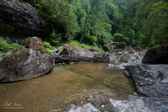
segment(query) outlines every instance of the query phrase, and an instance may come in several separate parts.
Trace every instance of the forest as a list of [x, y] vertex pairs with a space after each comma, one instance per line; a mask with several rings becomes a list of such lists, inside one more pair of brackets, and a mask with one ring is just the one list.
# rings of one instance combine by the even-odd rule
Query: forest
[[168, 1], [166, 0], [106, 0], [23, 0], [30, 3], [35, 7], [43, 21], [43, 22], [48, 24], [51, 30], [51, 34], [46, 37], [46, 41], [49, 41], [53, 45], [59, 45], [60, 43], [75, 40], [74, 42], [84, 43], [84, 44], [101, 46], [115, 42], [126, 42], [130, 46], [139, 46], [143, 48], [153, 47], [158, 45], [168, 43]]

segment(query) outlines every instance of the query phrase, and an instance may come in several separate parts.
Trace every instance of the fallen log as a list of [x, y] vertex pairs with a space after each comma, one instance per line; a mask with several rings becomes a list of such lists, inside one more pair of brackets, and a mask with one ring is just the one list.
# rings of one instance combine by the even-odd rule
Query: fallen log
[[56, 55], [58, 56], [53, 56], [55, 57], [55, 61], [56, 63], [69, 62], [101, 62], [105, 63], [109, 62], [109, 59], [104, 59], [96, 58], [82, 57], [76, 57], [61, 55]]

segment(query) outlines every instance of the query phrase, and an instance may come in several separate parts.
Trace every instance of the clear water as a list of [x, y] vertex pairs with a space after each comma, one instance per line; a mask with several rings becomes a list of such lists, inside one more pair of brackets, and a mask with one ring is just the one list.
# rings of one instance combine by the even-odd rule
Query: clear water
[[45, 76], [25, 81], [4, 84], [0, 84], [0, 112], [50, 112], [63, 111], [69, 104], [73, 103], [77, 103], [82, 101], [89, 97], [94, 95], [101, 94], [112, 97], [118, 97], [130, 94], [134, 94], [135, 90], [132, 81], [123, 75], [123, 71], [119, 70], [112, 70], [106, 69], [107, 64], [103, 63], [77, 63], [79, 64], [65, 65], [56, 65], [52, 72]]

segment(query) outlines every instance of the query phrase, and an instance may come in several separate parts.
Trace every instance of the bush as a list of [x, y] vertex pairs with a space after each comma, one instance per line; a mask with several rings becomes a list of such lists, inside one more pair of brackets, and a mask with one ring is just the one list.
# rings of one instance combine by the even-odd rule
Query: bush
[[45, 51], [47, 54], [51, 54], [53, 52], [48, 48], [46, 48]]
[[51, 46], [52, 45], [48, 42], [47, 41], [43, 41], [43, 44], [45, 48], [45, 52], [48, 54], [51, 54], [53, 52], [50, 50], [57, 49], [55, 47]]
[[72, 46], [73, 45], [83, 48], [87, 48], [88, 49], [93, 48], [97, 51], [102, 51], [104, 50], [96, 45], [93, 46], [93, 45], [80, 44], [78, 41], [74, 40], [72, 41], [70, 41], [69, 44], [70, 45]]
[[88, 42], [97, 42], [98, 41], [96, 37], [94, 36], [89, 35], [91, 34], [86, 34], [85, 37]]
[[60, 45], [61, 41], [61, 37], [62, 39], [61, 34], [57, 34], [55, 29], [54, 31], [53, 29], [52, 35], [51, 33], [51, 38], [49, 38], [50, 43], [55, 46], [56, 46]]
[[45, 41], [43, 41], [43, 44], [45, 48], [52, 48], [52, 47], [49, 42]]
[[5, 51], [5, 52], [13, 48], [22, 48], [24, 46], [17, 43], [12, 43], [10, 44], [5, 40], [1, 37], [0, 38], [0, 51]]

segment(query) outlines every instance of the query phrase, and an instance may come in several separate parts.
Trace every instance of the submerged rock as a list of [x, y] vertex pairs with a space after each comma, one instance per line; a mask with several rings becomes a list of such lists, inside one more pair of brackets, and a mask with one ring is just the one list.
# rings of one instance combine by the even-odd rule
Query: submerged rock
[[20, 50], [3, 58], [1, 62], [0, 63], [0, 82], [12, 82], [16, 81], [25, 80], [33, 78], [40, 76], [46, 75], [54, 66], [55, 65], [54, 60], [54, 58], [46, 54], [42, 54], [40, 51], [32, 50], [34, 49], [29, 49], [25, 48], [25, 49]]
[[132, 77], [135, 82], [137, 89], [137, 91], [141, 94], [145, 95], [146, 96], [153, 97], [164, 98], [168, 98], [168, 65], [147, 65], [143, 64], [141, 65], [136, 65], [126, 66], [126, 69], [131, 73]]
[[143, 63], [154, 64], [168, 64], [168, 43], [167, 45], [163, 45], [156, 48], [152, 48], [147, 51], [142, 61]]

